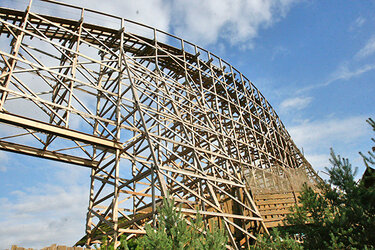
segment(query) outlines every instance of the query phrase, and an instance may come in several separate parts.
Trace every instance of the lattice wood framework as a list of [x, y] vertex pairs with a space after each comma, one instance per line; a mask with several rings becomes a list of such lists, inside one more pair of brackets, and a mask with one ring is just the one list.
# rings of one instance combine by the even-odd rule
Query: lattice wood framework
[[[232, 66], [213, 54], [187, 41], [147, 26], [117, 17], [65, 4], [58, 7], [70, 10], [61, 14], [77, 12], [76, 18], [57, 17], [59, 12], [49, 15], [34, 11], [30, 2], [25, 12], [0, 7], [0, 65], [1, 69], [0, 84], [0, 149], [85, 166], [91, 168], [91, 187], [87, 217], [86, 244], [98, 242], [104, 233], [114, 240], [121, 234], [131, 236], [144, 234], [144, 224], [157, 221], [156, 208], [167, 194], [175, 198], [176, 206], [181, 204], [183, 214], [188, 221], [196, 216], [197, 210], [204, 217], [208, 230], [215, 222], [225, 228], [229, 237], [229, 245], [235, 249], [247, 246], [256, 239], [256, 233], [268, 232], [263, 217], [254, 201], [254, 195], [259, 195], [286, 187], [295, 196], [295, 187], [290, 179], [295, 170], [302, 171], [306, 181], [313, 183], [320, 180], [294, 144], [282, 123], [268, 102], [253, 84]], [[57, 6], [51, 1], [43, 1], [44, 6]], [[95, 21], [103, 23], [95, 26]]]

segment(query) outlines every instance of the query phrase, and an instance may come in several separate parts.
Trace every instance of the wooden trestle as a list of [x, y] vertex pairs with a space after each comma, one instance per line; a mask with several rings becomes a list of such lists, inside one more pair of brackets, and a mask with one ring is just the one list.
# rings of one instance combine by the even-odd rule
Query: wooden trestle
[[[177, 206], [181, 204], [184, 217], [188, 222], [195, 218], [197, 210], [204, 217], [208, 231], [215, 222], [228, 232], [228, 247], [236, 249], [250, 246], [258, 233], [267, 233], [267, 228], [277, 225], [288, 211], [287, 207], [295, 203], [302, 181], [314, 186], [320, 179], [298, 149], [270, 104], [249, 80], [227, 62], [192, 43], [145, 25], [96, 11], [48, 0], [40, 2], [46, 10], [64, 10], [51, 15], [32, 10], [35, 4], [29, 3], [25, 11], [16, 10], [0, 7], [0, 149], [74, 164], [91, 168], [91, 184], [84, 242], [88, 245], [100, 241], [105, 234], [114, 242], [122, 234], [132, 237], [145, 234], [144, 224], [156, 222], [157, 206], [167, 194], [174, 198]], [[59, 13], [70, 13], [73, 17], [58, 17]], [[100, 26], [94, 23], [100, 19]]]

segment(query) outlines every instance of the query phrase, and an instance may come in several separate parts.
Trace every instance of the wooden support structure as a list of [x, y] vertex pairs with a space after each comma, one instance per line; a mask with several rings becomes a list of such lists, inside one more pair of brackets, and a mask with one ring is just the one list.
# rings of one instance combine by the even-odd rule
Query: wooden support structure
[[[226, 230], [228, 237], [228, 247], [235, 249], [245, 248], [254, 243], [257, 233], [267, 233], [267, 227], [276, 226], [288, 212], [287, 207], [296, 204], [302, 181], [314, 185], [321, 181], [294, 143], [274, 110], [257, 88], [234, 67], [210, 52], [182, 39], [145, 25], [96, 11], [49, 0], [41, 0], [47, 9], [53, 5], [68, 10], [60, 13], [76, 13], [76, 18], [66, 18], [34, 12], [31, 1], [24, 11], [0, 7], [0, 150], [9, 151], [84, 166], [91, 168], [91, 181], [85, 236], [79, 243], [89, 246], [100, 241], [105, 234], [117, 246], [119, 236], [136, 237], [145, 233], [144, 226], [149, 223], [156, 227], [158, 207], [167, 194], [174, 198], [177, 206], [181, 205], [184, 218], [189, 221], [195, 218], [197, 210], [202, 215], [208, 231], [216, 223]], [[109, 20], [111, 27], [95, 24], [93, 16]]]

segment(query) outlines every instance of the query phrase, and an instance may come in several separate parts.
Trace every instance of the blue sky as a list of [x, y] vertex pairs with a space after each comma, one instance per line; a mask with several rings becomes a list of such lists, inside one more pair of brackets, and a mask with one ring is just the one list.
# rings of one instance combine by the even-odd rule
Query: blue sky
[[[195, 43], [213, 52], [235, 67], [254, 83], [273, 106], [299, 148], [303, 148], [306, 157], [317, 171], [325, 178], [321, 170], [328, 166], [329, 150], [331, 146], [341, 155], [350, 158], [353, 165], [359, 166], [359, 175], [364, 171], [358, 152], [370, 150], [372, 133], [365, 121], [368, 117], [375, 117], [375, 1], [296, 1], [292, 0], [266, 1], [193, 0], [105, 1], [66, 0], [66, 2], [122, 16], [151, 25]], [[71, 245], [84, 233], [84, 219], [88, 202], [89, 170], [0, 151], [0, 208], [4, 215], [0, 219], [0, 249], [7, 248], [11, 243], [29, 247], [40, 247], [55, 243]], [[2, 0], [0, 6], [24, 9], [28, 1], [18, 0]], [[35, 7], [43, 9], [44, 4], [35, 0]], [[53, 12], [59, 9], [47, 10]]]

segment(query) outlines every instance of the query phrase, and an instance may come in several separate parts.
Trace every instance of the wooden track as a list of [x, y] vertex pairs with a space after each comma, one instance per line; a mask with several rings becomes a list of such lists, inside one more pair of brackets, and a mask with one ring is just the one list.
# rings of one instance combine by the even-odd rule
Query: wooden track
[[[197, 209], [208, 225], [207, 231], [216, 222], [228, 232], [228, 247], [236, 249], [246, 247], [253, 243], [258, 233], [267, 233], [267, 227], [276, 226], [288, 212], [288, 207], [296, 204], [298, 193], [303, 182], [313, 185], [321, 181], [294, 143], [281, 121], [267, 100], [249, 80], [227, 62], [194, 44], [151, 27], [99, 12], [48, 0], [43, 2], [46, 7], [58, 4], [62, 8], [78, 12], [76, 20], [34, 12], [31, 4], [23, 11], [0, 7], [0, 123], [0, 149], [74, 164], [91, 168], [91, 187], [84, 240], [87, 245], [100, 241], [105, 234], [114, 242], [122, 234], [132, 237], [144, 234], [145, 223], [156, 223], [157, 206], [167, 194], [174, 198], [177, 206], [181, 204], [186, 221], [195, 219]], [[87, 15], [109, 18], [116, 28], [93, 24], [85, 20]], [[133, 32], [130, 27], [141, 29], [140, 35]]]

